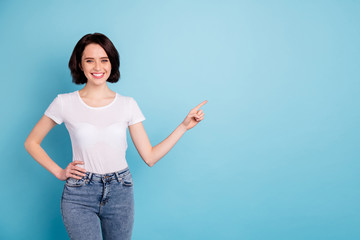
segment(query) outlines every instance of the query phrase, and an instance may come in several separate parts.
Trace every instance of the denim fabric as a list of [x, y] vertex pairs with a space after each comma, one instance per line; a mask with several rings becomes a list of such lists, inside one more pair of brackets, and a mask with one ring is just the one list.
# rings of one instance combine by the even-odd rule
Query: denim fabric
[[107, 240], [127, 240], [131, 238], [134, 220], [134, 209], [133, 182], [130, 170], [127, 168], [118, 172], [105, 174], [99, 174], [87, 172], [85, 176], [79, 180], [72, 178], [68, 178], [65, 183], [61, 200], [61, 211], [64, 224], [68, 234], [71, 240], [98, 240], [102, 239]]

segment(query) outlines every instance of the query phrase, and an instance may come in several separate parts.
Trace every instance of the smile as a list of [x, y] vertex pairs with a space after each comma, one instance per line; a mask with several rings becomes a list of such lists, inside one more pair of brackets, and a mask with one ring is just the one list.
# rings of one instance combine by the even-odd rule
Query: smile
[[104, 75], [104, 73], [92, 73], [90, 74], [96, 78], [102, 78]]

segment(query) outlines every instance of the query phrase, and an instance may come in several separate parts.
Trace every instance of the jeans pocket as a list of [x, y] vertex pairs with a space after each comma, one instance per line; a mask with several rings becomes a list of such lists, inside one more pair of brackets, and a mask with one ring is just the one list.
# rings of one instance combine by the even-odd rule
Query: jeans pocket
[[133, 185], [133, 181], [131, 173], [129, 171], [129, 173], [122, 177], [121, 179], [122, 185], [128, 187], [132, 187]]
[[65, 181], [66, 186], [71, 187], [80, 187], [84, 185], [85, 185], [85, 180], [84, 178], [80, 179], [77, 179], [69, 177], [66, 181], [66, 183]]

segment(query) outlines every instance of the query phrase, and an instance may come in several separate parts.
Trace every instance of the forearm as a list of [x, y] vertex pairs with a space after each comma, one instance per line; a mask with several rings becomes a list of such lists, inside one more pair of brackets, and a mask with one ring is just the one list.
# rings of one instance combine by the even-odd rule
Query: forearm
[[26, 142], [25, 147], [27, 151], [37, 162], [51, 173], [56, 177], [59, 178], [59, 175], [60, 173], [63, 169], [56, 164], [48, 155], [40, 145], [41, 144], [35, 143], [27, 143]]
[[160, 143], [153, 147], [152, 148], [150, 156], [151, 156], [148, 163], [149, 166], [152, 166], [170, 151], [187, 130], [185, 126], [182, 125], [184, 124], [180, 124], [167, 138]]

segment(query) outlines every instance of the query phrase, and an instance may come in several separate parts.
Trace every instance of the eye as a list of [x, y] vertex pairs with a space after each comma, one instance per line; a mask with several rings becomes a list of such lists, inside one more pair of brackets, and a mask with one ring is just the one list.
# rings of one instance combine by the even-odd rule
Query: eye
[[103, 59], [102, 62], [104, 63], [106, 63], [110, 60], [106, 59]]
[[87, 63], [89, 63], [93, 62], [93, 60], [86, 60]]

